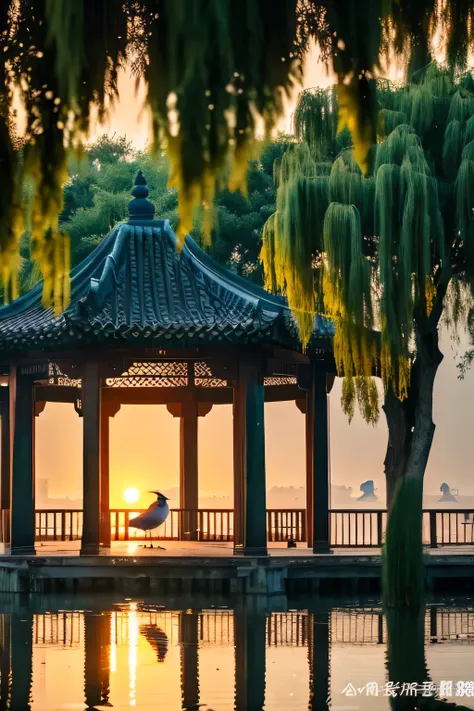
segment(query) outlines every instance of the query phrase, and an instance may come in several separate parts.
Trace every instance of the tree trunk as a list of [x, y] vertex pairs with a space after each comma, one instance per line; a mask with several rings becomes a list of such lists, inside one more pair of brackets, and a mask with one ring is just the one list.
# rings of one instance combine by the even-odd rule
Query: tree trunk
[[383, 409], [385, 414], [388, 430], [388, 440], [384, 468], [386, 480], [386, 503], [389, 516], [393, 506], [396, 486], [405, 473], [412, 439], [411, 424], [412, 418], [410, 416], [413, 397], [409, 397], [403, 402], [398, 399], [394, 393], [393, 389], [390, 384], [385, 395]]
[[424, 574], [422, 532], [423, 479], [433, 439], [435, 427], [433, 420], [433, 392], [435, 376], [443, 357], [438, 347], [437, 321], [424, 323], [424, 330], [416, 329], [416, 359], [411, 370], [409, 394], [401, 409], [392, 402], [390, 396], [386, 401], [384, 407], [389, 425], [389, 442], [386, 461], [386, 473], [388, 459], [390, 484], [387, 477], [387, 491], [391, 498], [390, 513], [387, 527], [383, 563], [383, 581], [384, 603], [389, 606], [417, 607], [422, 603], [424, 590]]

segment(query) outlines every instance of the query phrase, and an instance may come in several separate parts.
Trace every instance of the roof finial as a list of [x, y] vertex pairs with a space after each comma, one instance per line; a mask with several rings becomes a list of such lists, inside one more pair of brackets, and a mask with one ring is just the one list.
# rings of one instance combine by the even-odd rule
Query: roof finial
[[132, 192], [134, 199], [130, 201], [128, 206], [129, 210], [129, 221], [151, 220], [154, 218], [155, 208], [152, 202], [146, 199], [149, 194], [149, 190], [147, 186], [147, 182], [140, 169], [135, 179], [135, 183]]

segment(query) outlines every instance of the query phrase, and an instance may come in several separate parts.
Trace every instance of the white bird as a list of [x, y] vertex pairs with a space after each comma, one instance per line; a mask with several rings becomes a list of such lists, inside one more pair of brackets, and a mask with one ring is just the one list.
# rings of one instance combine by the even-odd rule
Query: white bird
[[157, 500], [149, 506], [145, 512], [129, 521], [129, 527], [145, 531], [145, 539], [146, 537], [146, 532], [150, 532], [150, 548], [154, 547], [151, 541], [151, 531], [163, 524], [167, 518], [169, 514], [168, 498], [158, 491], [154, 491], [148, 492], [157, 495]]

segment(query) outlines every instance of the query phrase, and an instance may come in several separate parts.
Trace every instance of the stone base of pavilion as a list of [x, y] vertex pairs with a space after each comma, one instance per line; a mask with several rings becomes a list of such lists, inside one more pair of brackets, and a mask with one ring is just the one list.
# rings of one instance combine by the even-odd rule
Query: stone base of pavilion
[[[38, 546], [36, 555], [0, 557], [0, 593], [48, 593], [113, 591], [130, 594], [203, 594], [217, 599], [221, 595], [269, 595], [308, 594], [360, 596], [379, 595], [382, 562], [380, 549], [338, 549], [330, 553], [315, 554], [302, 546], [289, 550], [280, 544], [268, 543], [268, 556], [239, 557], [234, 555], [232, 542], [165, 541], [162, 548], [145, 548], [134, 542], [114, 542], [98, 555], [81, 556], [79, 541], [65, 542], [46, 542]], [[426, 550], [427, 581], [434, 591], [456, 591], [474, 584], [474, 546], [462, 549]]]

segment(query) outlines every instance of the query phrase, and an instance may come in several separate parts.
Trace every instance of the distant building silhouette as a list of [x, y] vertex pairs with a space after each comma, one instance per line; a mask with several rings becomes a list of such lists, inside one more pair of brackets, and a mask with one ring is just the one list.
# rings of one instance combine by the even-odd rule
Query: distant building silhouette
[[[447, 483], [443, 483], [440, 488], [441, 493], [442, 491], [442, 496], [439, 500], [440, 503], [447, 502], [457, 502], [457, 500], [452, 493], [452, 491]], [[456, 493], [458, 493], [457, 490]]]
[[360, 489], [362, 492], [362, 496], [358, 497], [357, 501], [378, 501], [375, 491], [374, 480], [368, 480], [360, 485]]

